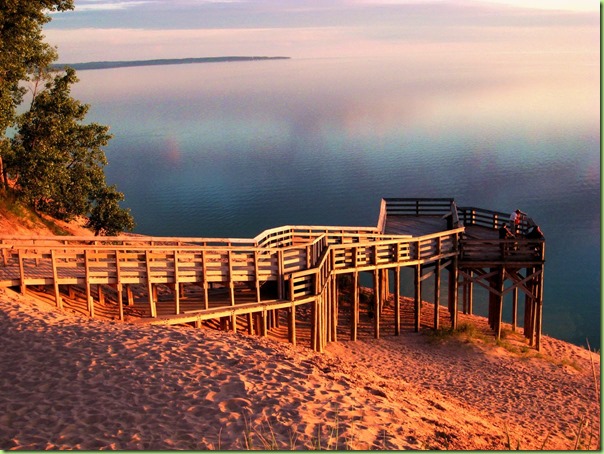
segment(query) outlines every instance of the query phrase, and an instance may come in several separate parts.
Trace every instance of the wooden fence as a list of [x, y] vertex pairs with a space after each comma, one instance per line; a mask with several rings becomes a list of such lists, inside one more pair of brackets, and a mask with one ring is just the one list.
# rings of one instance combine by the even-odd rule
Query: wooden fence
[[[85, 288], [89, 315], [95, 316], [91, 285], [111, 285], [118, 291], [119, 317], [124, 319], [123, 292], [129, 285], [144, 285], [147, 289], [150, 316], [158, 323], [183, 323], [230, 316], [234, 330], [237, 315], [260, 313], [262, 322], [261, 332], [266, 333], [266, 312], [284, 308], [289, 310], [290, 341], [295, 342], [295, 308], [300, 305], [312, 304], [312, 347], [321, 351], [327, 342], [334, 340], [337, 324], [337, 294], [336, 277], [341, 274], [394, 269], [398, 274], [401, 267], [413, 266], [421, 278], [421, 266], [435, 264], [438, 270], [446, 263], [456, 269], [458, 260], [494, 263], [498, 261], [539, 262], [544, 260], [544, 241], [513, 240], [509, 241], [474, 239], [464, 236], [465, 225], [496, 229], [505, 215], [498, 212], [473, 208], [457, 208], [454, 199], [418, 199], [388, 198], [382, 200], [377, 227], [305, 226], [285, 226], [266, 230], [253, 239], [233, 238], [182, 238], [129, 236], [107, 237], [0, 237], [2, 264], [0, 268], [0, 286], [18, 286], [23, 292], [29, 285], [53, 286], [56, 305], [62, 307], [61, 286], [79, 285]], [[388, 216], [439, 217], [447, 219], [447, 229], [433, 234], [414, 237], [406, 235], [384, 233]], [[180, 304], [179, 286], [193, 283], [203, 289], [202, 307], [194, 311], [183, 311]], [[174, 290], [174, 309], [172, 315], [158, 317], [156, 285], [167, 285]], [[228, 297], [220, 305], [210, 305], [209, 291], [215, 283], [227, 288]], [[236, 301], [236, 290], [242, 283], [253, 290], [253, 301]], [[261, 287], [269, 282], [275, 282], [276, 298], [262, 299]]]

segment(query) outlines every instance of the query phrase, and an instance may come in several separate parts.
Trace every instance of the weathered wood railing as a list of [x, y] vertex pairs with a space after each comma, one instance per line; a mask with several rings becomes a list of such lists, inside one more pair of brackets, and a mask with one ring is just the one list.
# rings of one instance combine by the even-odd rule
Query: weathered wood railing
[[[467, 226], [485, 227], [494, 231], [508, 218], [504, 213], [475, 208], [457, 207], [453, 199], [397, 199], [382, 199], [377, 227], [285, 226], [267, 230], [252, 239], [236, 238], [175, 238], [130, 236], [108, 237], [0, 237], [0, 249], [4, 266], [0, 266], [0, 285], [11, 286], [52, 285], [54, 289], [57, 306], [61, 306], [60, 286], [81, 285], [85, 287], [90, 315], [95, 314], [90, 285], [111, 285], [117, 289], [122, 320], [122, 286], [132, 284], [147, 285], [150, 317], [157, 317], [155, 285], [166, 284], [173, 290], [175, 299], [174, 318], [166, 323], [190, 319], [189, 313], [194, 312], [197, 321], [217, 316], [230, 316], [234, 326], [237, 315], [261, 312], [265, 324], [267, 311], [282, 308], [290, 308], [291, 325], [295, 325], [295, 306], [311, 303], [313, 317], [311, 342], [314, 348], [322, 350], [324, 343], [334, 339], [337, 320], [336, 276], [340, 274], [415, 266], [419, 270], [425, 264], [438, 264], [439, 271], [443, 261], [454, 258], [464, 263], [518, 263], [522, 264], [543, 263], [545, 243], [541, 240], [525, 240], [473, 239], [463, 234]], [[447, 218], [447, 230], [423, 236], [384, 234], [387, 216], [426, 216]], [[193, 284], [203, 288], [202, 308], [182, 312], [179, 305], [179, 284]], [[255, 292], [255, 302], [235, 300], [235, 287], [243, 283]], [[214, 283], [227, 288], [228, 297], [209, 304], [209, 291]], [[261, 286], [270, 281], [276, 282], [277, 299], [265, 300], [261, 299]], [[524, 219], [522, 228], [526, 230], [531, 220]], [[295, 329], [290, 329], [290, 336], [295, 336]]]
[[475, 262], [475, 263], [508, 264], [517, 263], [523, 266], [527, 266], [533, 263], [539, 264], [544, 262], [545, 258], [545, 240], [514, 239], [506, 240], [495, 239], [491, 240], [464, 238], [460, 244], [460, 261], [464, 263]]
[[[509, 225], [510, 217], [510, 213], [506, 213], [478, 208], [472, 207], [458, 207], [459, 220], [463, 223], [464, 226], [479, 226], [495, 230], [499, 229], [502, 225]], [[535, 224], [531, 218], [526, 216], [522, 216], [518, 229], [519, 233], [524, 234], [528, 233], [529, 228]]]
[[451, 212], [451, 207], [455, 199], [445, 198], [385, 198], [386, 210], [386, 215], [421, 216], [440, 216], [445, 215]]
[[[458, 255], [458, 240], [463, 228], [448, 231], [421, 237], [381, 241], [369, 244], [369, 243], [334, 245], [328, 247], [323, 258], [314, 269], [303, 270], [291, 273], [288, 277], [292, 290], [290, 297], [295, 300], [312, 296], [316, 286], [313, 282], [319, 282], [319, 288], [324, 283], [322, 279], [326, 279], [330, 273], [339, 274], [355, 271], [368, 271], [377, 268], [384, 268], [422, 264]], [[308, 277], [314, 275], [314, 280]]]

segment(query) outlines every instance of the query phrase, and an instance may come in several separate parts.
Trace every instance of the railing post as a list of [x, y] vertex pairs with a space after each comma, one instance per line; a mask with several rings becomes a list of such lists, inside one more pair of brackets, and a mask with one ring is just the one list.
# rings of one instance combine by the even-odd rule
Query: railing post
[[149, 301], [150, 313], [152, 318], [157, 318], [157, 311], [155, 302], [153, 296], [153, 287], [151, 269], [151, 259], [149, 254], [149, 250], [145, 250], [145, 257], [147, 276], [147, 286]]
[[94, 303], [93, 298], [91, 293], [90, 274], [90, 265], [89, 250], [85, 250], [85, 271], [86, 291], [87, 305], [89, 312], [90, 317], [94, 317]]
[[23, 259], [22, 254], [22, 250], [20, 249], [19, 248], [18, 253], [19, 270], [20, 276], [20, 290], [21, 294], [25, 294], [26, 290], [25, 275]]
[[116, 283], [117, 290], [118, 306], [119, 312], [119, 316], [120, 322], [124, 320], [123, 296], [123, 285], [121, 281], [120, 258], [120, 251], [116, 249], [115, 253], [116, 259], [116, 275], [117, 285]]
[[58, 279], [58, 274], [55, 253], [54, 248], [51, 252], [52, 269], [53, 275], [53, 281], [56, 307], [59, 309], [63, 309], [62, 299], [60, 295]]

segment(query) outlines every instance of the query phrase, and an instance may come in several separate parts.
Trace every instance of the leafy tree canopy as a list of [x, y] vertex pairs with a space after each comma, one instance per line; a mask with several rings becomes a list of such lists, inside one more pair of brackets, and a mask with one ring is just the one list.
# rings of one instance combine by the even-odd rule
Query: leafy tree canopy
[[[37, 210], [68, 220], [76, 216], [89, 216], [89, 225], [98, 234], [116, 234], [124, 230], [132, 230], [134, 223], [129, 211], [118, 207], [123, 195], [113, 186], [107, 187], [103, 168], [107, 163], [102, 147], [106, 146], [111, 137], [108, 126], [84, 123], [89, 106], [71, 97], [71, 86], [78, 81], [74, 70], [69, 68], [61, 72], [52, 72], [51, 63], [57, 59], [57, 51], [43, 41], [42, 26], [50, 20], [49, 12], [73, 9], [73, 0], [4, 0], [5, 5], [0, 11], [0, 129], [0, 170], [5, 188], [11, 179], [14, 192]], [[24, 101], [26, 83], [30, 83], [32, 94], [29, 109], [18, 116], [17, 109]]]

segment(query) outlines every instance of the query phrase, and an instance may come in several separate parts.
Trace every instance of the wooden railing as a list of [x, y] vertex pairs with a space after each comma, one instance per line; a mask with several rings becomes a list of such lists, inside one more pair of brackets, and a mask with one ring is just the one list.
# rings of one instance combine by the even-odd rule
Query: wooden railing
[[[377, 227], [287, 226], [266, 230], [253, 239], [233, 238], [175, 238], [130, 236], [108, 237], [0, 237], [0, 249], [4, 266], [0, 266], [0, 285], [19, 286], [23, 289], [29, 285], [54, 285], [57, 302], [60, 301], [58, 285], [85, 285], [104, 284], [140, 284], [148, 286], [152, 317], [156, 316], [151, 295], [155, 284], [195, 284], [204, 287], [205, 311], [218, 310], [208, 306], [208, 289], [215, 282], [229, 288], [231, 306], [235, 306], [234, 286], [243, 282], [256, 291], [256, 301], [260, 304], [260, 286], [269, 281], [277, 281], [277, 305], [289, 302], [295, 305], [310, 302], [321, 305], [323, 301], [334, 301], [325, 294], [332, 292], [337, 274], [427, 264], [457, 256], [464, 263], [533, 262], [544, 261], [545, 243], [539, 240], [475, 240], [464, 235], [464, 226], [476, 226], [496, 229], [508, 219], [505, 213], [469, 207], [458, 208], [453, 199], [382, 199]], [[417, 237], [383, 234], [387, 216], [446, 216], [448, 229], [434, 234]]]
[[527, 266], [532, 263], [540, 264], [544, 262], [545, 258], [545, 240], [515, 239], [506, 240], [496, 239], [490, 240], [465, 238], [461, 241], [460, 254], [460, 261], [463, 263], [475, 262], [473, 263], [489, 263], [493, 265], [501, 263], [518, 263], [523, 266]]
[[428, 263], [458, 255], [459, 236], [463, 231], [463, 227], [453, 230], [421, 237], [353, 244], [330, 245], [319, 263], [314, 268], [291, 273], [287, 278], [290, 282], [290, 299], [295, 300], [318, 296], [317, 290], [322, 288], [326, 281], [331, 275], [382, 268], [405, 266]]
[[[495, 230], [499, 229], [503, 225], [509, 225], [510, 217], [510, 213], [506, 213], [478, 208], [472, 207], [459, 207], [458, 210], [460, 223], [461, 221], [464, 226], [478, 226], [488, 228]], [[519, 233], [523, 235], [527, 234], [529, 230], [535, 223], [530, 217], [522, 216], [518, 229]]]
[[450, 213], [454, 199], [446, 198], [385, 198], [386, 210], [386, 215], [423, 216], [442, 216]]

